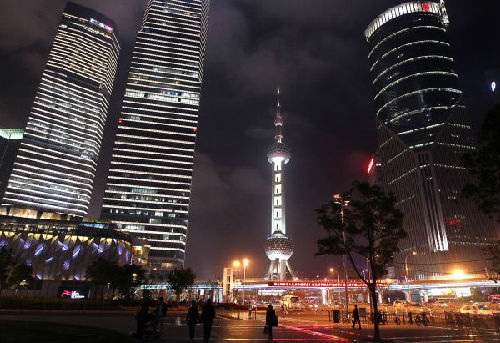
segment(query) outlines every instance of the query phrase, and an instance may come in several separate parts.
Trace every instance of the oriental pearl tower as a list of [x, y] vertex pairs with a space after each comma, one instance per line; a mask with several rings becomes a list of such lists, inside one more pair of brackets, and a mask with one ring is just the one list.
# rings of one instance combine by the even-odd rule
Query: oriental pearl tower
[[293, 248], [291, 239], [286, 236], [285, 203], [285, 189], [284, 184], [285, 166], [289, 161], [291, 157], [290, 151], [283, 142], [283, 120], [279, 98], [279, 89], [277, 89], [277, 97], [276, 114], [274, 124], [276, 131], [273, 144], [269, 147], [268, 154], [268, 161], [272, 166], [272, 189], [271, 234], [267, 239], [265, 246], [266, 253], [271, 262], [265, 279], [278, 279], [282, 281], [293, 276], [288, 260], [293, 255]]

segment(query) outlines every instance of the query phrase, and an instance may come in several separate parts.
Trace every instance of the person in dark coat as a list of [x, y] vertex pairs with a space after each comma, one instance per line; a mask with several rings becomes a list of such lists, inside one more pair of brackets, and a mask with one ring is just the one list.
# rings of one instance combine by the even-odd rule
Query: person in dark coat
[[189, 308], [186, 320], [189, 330], [189, 337], [191, 342], [195, 341], [194, 340], [195, 331], [195, 327], [197, 323], [199, 318], [198, 307], [197, 302], [193, 300], [191, 303], [191, 307]]
[[161, 295], [158, 299], [158, 303], [155, 312], [156, 316], [157, 326], [159, 323], [160, 328], [159, 329], [161, 333], [163, 333], [164, 323], [164, 318], [166, 317], [167, 311], [167, 305], [164, 301], [164, 299]]
[[215, 310], [212, 304], [212, 300], [208, 299], [205, 305], [204, 305], [201, 318], [203, 323], [204, 329], [204, 342], [206, 343], [209, 341], [212, 327], [214, 318], [215, 318]]
[[355, 324], [358, 323], [358, 329], [361, 330], [361, 326], [359, 312], [357, 305], [354, 305], [353, 316], [353, 322], [352, 327], [354, 331], [355, 327]]
[[141, 306], [140, 310], [138, 311], [136, 315], [137, 325], [137, 330], [134, 336], [140, 339], [141, 339], [144, 333], [144, 329], [146, 321], [148, 320], [149, 312], [149, 306], [145, 301]]
[[277, 317], [272, 305], [270, 304], [269, 303], [266, 313], [266, 323], [265, 321], [266, 329], [268, 334], [268, 338], [269, 340], [273, 340], [273, 331], [272, 333], [273, 326], [277, 326]]

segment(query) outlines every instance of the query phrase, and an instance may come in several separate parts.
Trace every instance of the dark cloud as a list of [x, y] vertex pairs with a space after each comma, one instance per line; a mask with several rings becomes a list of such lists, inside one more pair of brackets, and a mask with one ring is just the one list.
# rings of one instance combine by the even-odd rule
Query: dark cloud
[[[201, 102], [198, 144], [192, 190], [192, 199], [187, 256], [187, 263], [202, 277], [217, 276], [232, 258], [245, 255], [254, 261], [249, 275], [262, 276], [267, 265], [263, 249], [264, 240], [270, 229], [270, 168], [265, 154], [273, 136], [272, 117], [275, 102], [274, 89], [280, 83], [285, 116], [285, 140], [293, 152], [287, 171], [287, 202], [288, 230], [297, 247], [291, 265], [309, 275], [324, 274], [328, 265], [336, 266], [339, 261], [332, 257], [314, 257], [315, 242], [323, 233], [315, 223], [314, 210], [334, 193], [345, 190], [354, 178], [363, 178], [367, 162], [376, 145], [374, 112], [366, 57], [367, 50], [363, 32], [370, 20], [398, 1], [306, 0], [215, 0], [211, 7], [204, 82]], [[8, 0], [3, 2], [0, 18], [0, 126], [23, 127], [65, 2], [61, 0]], [[484, 71], [500, 65], [499, 22], [500, 5], [498, 1], [488, 0], [473, 4], [464, 0], [449, 0], [447, 4], [451, 22], [449, 32], [458, 71], [471, 117], [477, 122], [488, 106]], [[83, 0], [77, 2], [102, 12], [117, 23], [122, 50], [118, 72], [91, 207], [91, 216], [98, 217], [117, 119], [124, 90], [131, 51], [147, 0]]]

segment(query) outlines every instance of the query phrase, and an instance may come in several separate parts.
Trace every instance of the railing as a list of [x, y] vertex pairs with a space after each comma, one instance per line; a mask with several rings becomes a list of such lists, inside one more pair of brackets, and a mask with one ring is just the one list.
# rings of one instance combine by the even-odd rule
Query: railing
[[[488, 315], [482, 315], [464, 314], [452, 312], [447, 312], [436, 314], [431, 314], [427, 312], [413, 312], [404, 313], [399, 314], [380, 311], [379, 322], [380, 325], [393, 324], [424, 325], [440, 325], [461, 328], [491, 329], [500, 330], [500, 314]], [[336, 322], [336, 318], [341, 323], [351, 323], [350, 318], [351, 314], [340, 310], [327, 310], [328, 322]], [[360, 315], [361, 322], [366, 323], [373, 323], [375, 317], [371, 314]]]

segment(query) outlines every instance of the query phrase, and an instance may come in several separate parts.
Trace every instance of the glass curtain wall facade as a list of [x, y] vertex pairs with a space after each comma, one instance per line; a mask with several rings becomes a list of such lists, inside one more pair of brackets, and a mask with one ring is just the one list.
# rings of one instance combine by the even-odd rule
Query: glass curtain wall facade
[[[414, 278], [450, 273], [456, 267], [471, 273], [484, 271], [484, 264], [480, 261], [486, 252], [482, 249], [488, 247], [496, 237], [494, 223], [480, 213], [475, 205], [461, 196], [462, 186], [471, 181], [466, 170], [461, 165], [461, 156], [474, 150], [471, 128], [462, 103], [462, 94], [447, 35], [448, 17], [442, 2], [410, 2], [401, 4], [384, 12], [369, 25], [365, 32], [369, 47], [368, 57], [373, 86], [377, 121], [378, 143], [377, 177], [386, 189], [395, 193], [399, 207], [404, 213], [404, 225], [409, 237], [402, 242], [402, 253], [396, 260], [403, 260], [409, 254], [408, 263], [415, 265], [410, 270]], [[398, 264], [397, 268], [401, 273], [402, 265]]]
[[6, 129], [0, 128], [0, 198], [3, 197], [15, 160], [22, 138], [23, 138], [24, 130], [16, 129]]
[[2, 203], [13, 207], [34, 208], [52, 212], [85, 217], [87, 213], [92, 190], [94, 176], [116, 70], [119, 52], [119, 47], [114, 23], [109, 19], [90, 9], [69, 2], [63, 13], [30, 114], [24, 135]]
[[102, 218], [111, 220], [124, 230], [139, 238], [148, 239], [151, 245], [148, 264], [156, 268], [169, 269], [183, 267], [187, 235], [190, 192], [203, 70], [209, 4], [209, 0], [149, 0], [135, 45], [115, 143], [103, 203]]

